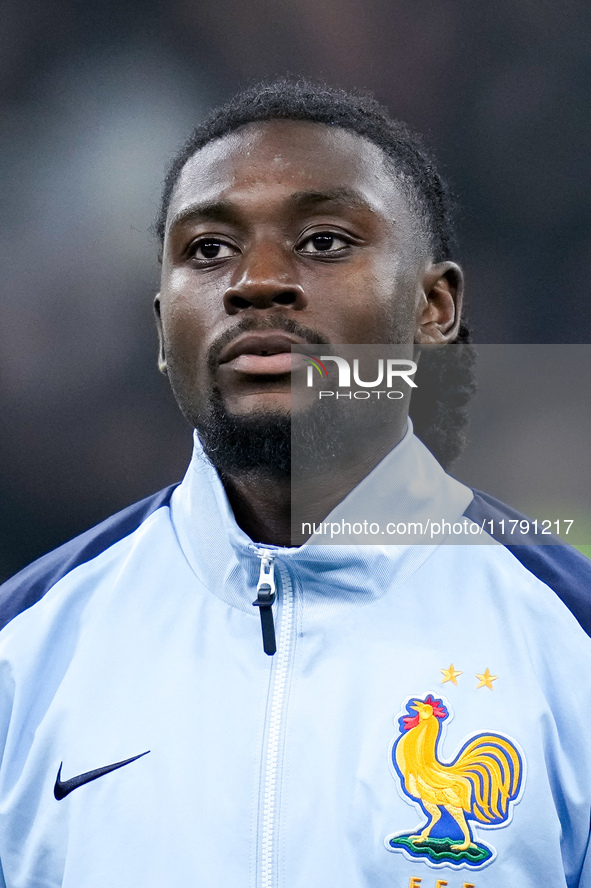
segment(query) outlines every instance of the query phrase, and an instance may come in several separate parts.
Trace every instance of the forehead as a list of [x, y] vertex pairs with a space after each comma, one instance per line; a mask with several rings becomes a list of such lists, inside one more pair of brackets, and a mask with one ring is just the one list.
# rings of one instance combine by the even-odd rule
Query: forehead
[[340, 190], [357, 193], [366, 204], [387, 219], [398, 222], [411, 221], [408, 203], [392, 171], [391, 164], [381, 149], [370, 141], [352, 132], [318, 123], [276, 120], [249, 124], [207, 145], [195, 153], [184, 166], [174, 189], [168, 213], [168, 221], [193, 204], [220, 201], [240, 202], [259, 201], [265, 197], [273, 204], [298, 191], [334, 192]]

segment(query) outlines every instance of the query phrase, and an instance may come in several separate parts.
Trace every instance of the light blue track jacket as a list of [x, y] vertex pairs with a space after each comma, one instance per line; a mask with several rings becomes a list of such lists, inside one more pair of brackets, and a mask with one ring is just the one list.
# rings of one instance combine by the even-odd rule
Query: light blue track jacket
[[[35, 563], [3, 586], [0, 604], [0, 861], [7, 888], [254, 888], [591, 888], [591, 858], [587, 854], [591, 813], [591, 571], [589, 561], [565, 546], [511, 548], [502, 542], [485, 545], [307, 545], [293, 549], [256, 545], [237, 527], [220, 481], [198, 443], [183, 483], [131, 507]], [[451, 516], [481, 523], [510, 514], [506, 507], [452, 480], [410, 433], [367, 478], [407, 508], [432, 495]], [[277, 596], [273, 608], [278, 651], [271, 657], [263, 652], [258, 608], [253, 607], [262, 566], [275, 577]]]

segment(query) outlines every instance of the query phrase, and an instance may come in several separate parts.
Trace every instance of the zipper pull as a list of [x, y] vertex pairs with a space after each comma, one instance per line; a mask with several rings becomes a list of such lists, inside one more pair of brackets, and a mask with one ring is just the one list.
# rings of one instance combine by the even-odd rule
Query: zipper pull
[[258, 556], [261, 560], [261, 565], [257, 588], [257, 597], [253, 605], [259, 607], [264, 651], [268, 656], [276, 653], [276, 640], [272, 608], [276, 595], [276, 590], [274, 574], [274, 556], [267, 550], [263, 550]]

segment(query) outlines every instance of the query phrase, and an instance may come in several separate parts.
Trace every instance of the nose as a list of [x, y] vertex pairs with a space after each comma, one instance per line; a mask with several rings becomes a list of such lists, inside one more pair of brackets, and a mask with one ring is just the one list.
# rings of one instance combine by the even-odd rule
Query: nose
[[277, 245], [265, 243], [253, 248], [243, 255], [240, 265], [237, 269], [235, 278], [224, 294], [224, 306], [227, 313], [233, 315], [252, 308], [266, 310], [281, 307], [287, 307], [293, 310], [302, 310], [308, 304], [303, 289], [297, 278], [297, 273], [290, 255]]

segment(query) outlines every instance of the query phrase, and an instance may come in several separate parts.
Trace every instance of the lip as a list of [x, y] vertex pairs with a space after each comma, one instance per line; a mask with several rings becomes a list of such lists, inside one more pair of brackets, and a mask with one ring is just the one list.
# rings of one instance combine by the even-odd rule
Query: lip
[[278, 331], [262, 331], [260, 332], [251, 332], [240, 335], [222, 349], [219, 359], [219, 364], [225, 364], [235, 361], [243, 356], [266, 359], [285, 354], [289, 355], [291, 360], [291, 346], [296, 345], [306, 345], [305, 341], [292, 335]]

